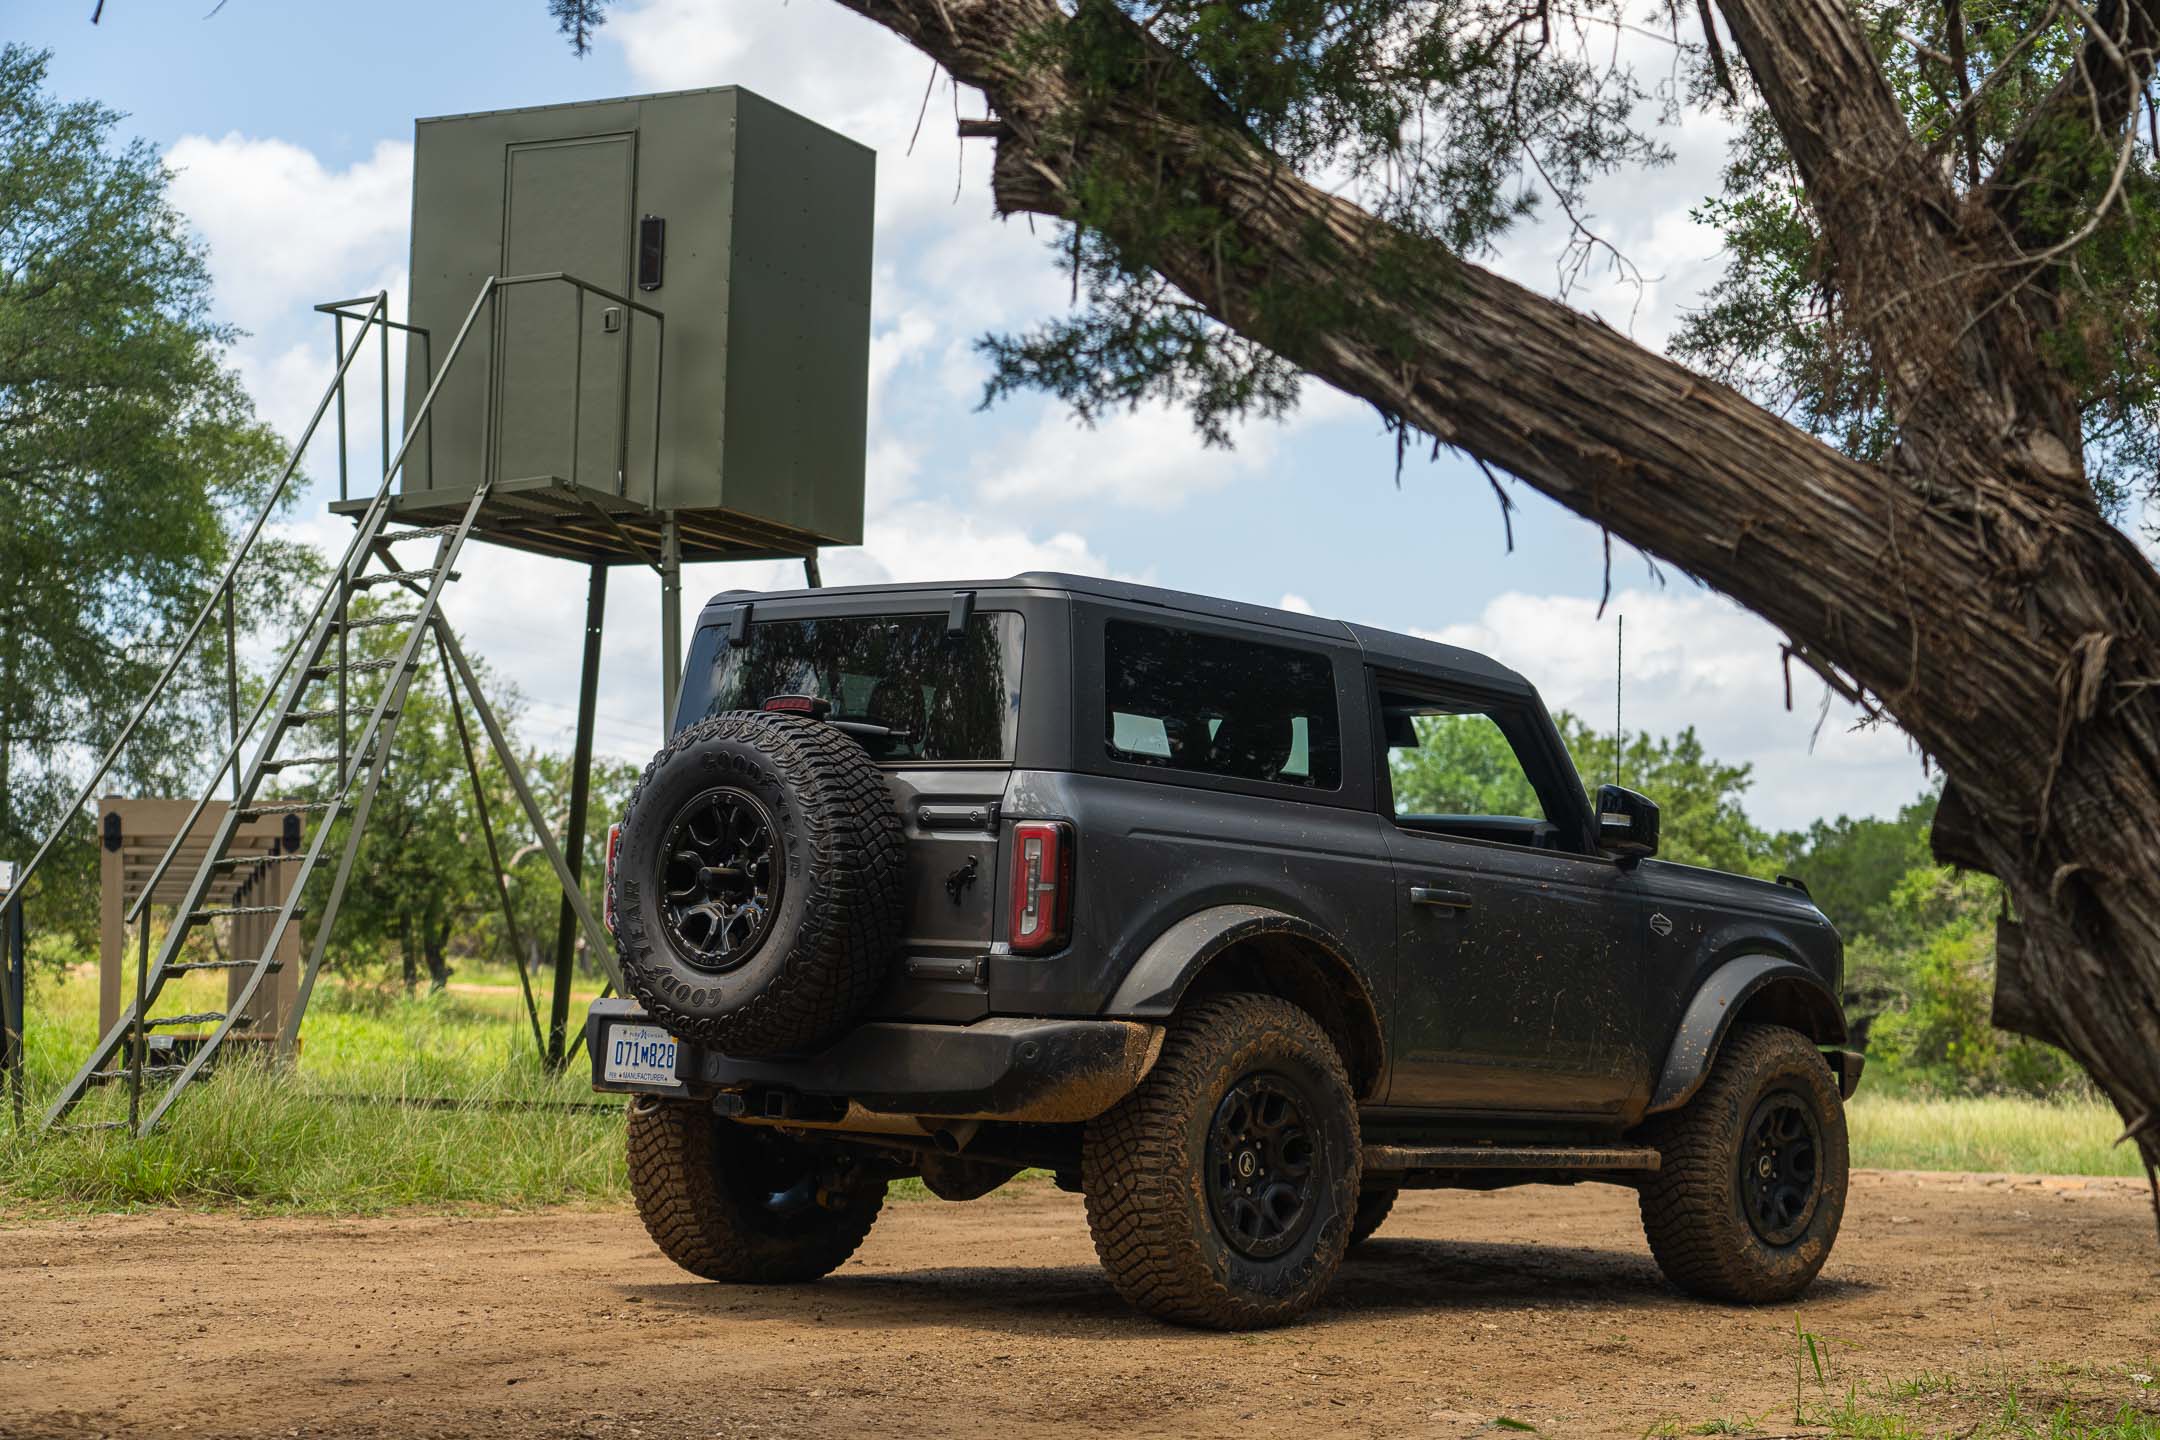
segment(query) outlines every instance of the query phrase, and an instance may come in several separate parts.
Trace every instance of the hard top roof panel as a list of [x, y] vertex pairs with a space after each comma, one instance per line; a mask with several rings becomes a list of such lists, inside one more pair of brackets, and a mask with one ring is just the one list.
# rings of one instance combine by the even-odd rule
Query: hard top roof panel
[[1529, 693], [1533, 689], [1522, 676], [1479, 652], [1416, 637], [1293, 611], [1116, 580], [1057, 572], [1027, 572], [999, 579], [906, 582], [769, 591], [735, 590], [714, 595], [705, 606], [706, 615], [744, 602], [808, 602], [882, 595], [943, 596], [958, 591], [1069, 594], [1155, 607], [1194, 616], [1252, 624], [1358, 645], [1376, 666], [1456, 678], [1490, 689]]

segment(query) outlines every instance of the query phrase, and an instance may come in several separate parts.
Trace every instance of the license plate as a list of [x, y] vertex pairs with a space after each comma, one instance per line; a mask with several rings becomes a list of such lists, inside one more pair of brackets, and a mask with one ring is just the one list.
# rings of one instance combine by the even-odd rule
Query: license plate
[[676, 1073], [678, 1042], [669, 1032], [659, 1026], [627, 1024], [609, 1027], [608, 1048], [603, 1067], [603, 1079], [609, 1082], [679, 1085]]

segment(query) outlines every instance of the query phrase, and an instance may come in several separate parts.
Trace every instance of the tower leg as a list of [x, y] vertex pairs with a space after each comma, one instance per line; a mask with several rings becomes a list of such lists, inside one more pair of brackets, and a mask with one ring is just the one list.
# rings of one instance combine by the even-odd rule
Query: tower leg
[[[566, 865], [573, 885], [581, 882], [585, 842], [608, 567], [596, 562], [590, 569], [576, 740], [572, 767], [570, 805], [564, 845]], [[568, 895], [564, 897], [559, 914], [548, 1038], [548, 1055], [551, 1065], [561, 1066], [567, 1058], [567, 1024], [579, 921]]]
[[662, 745], [666, 743], [673, 733], [679, 698], [682, 663], [681, 623], [681, 551], [679, 527], [674, 512], [668, 512], [662, 523], [661, 594], [661, 649], [663, 705]]

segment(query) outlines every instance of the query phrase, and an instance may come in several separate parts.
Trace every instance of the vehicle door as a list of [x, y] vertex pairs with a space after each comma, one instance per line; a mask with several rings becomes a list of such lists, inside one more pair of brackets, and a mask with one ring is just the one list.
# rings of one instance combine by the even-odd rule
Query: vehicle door
[[1391, 1106], [1605, 1115], [1617, 1113], [1647, 1084], [1649, 1060], [1642, 1036], [1641, 906], [1632, 872], [1588, 848], [1587, 809], [1579, 781], [1535, 702], [1449, 691], [1412, 682], [1380, 681], [1376, 697], [1386, 755], [1380, 786], [1393, 869], [1398, 937], [1398, 983]]

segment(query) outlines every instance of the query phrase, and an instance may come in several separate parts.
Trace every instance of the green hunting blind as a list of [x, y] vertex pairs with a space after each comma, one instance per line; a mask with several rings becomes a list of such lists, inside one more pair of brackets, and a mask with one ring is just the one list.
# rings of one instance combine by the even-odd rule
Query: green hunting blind
[[395, 510], [400, 519], [451, 520], [485, 472], [494, 492], [478, 526], [482, 539], [573, 559], [625, 555], [625, 535], [658, 554], [664, 516], [676, 519], [683, 560], [793, 556], [861, 540], [871, 276], [874, 152], [737, 86], [634, 98], [423, 119], [416, 126], [409, 321], [430, 337], [407, 346], [407, 422], [417, 414], [439, 354], [487, 278], [566, 273], [598, 289], [539, 282], [506, 290], [471, 359], [445, 378], [425, 440], [407, 460]]
[[[420, 120], [416, 133], [409, 317], [392, 321], [388, 292], [318, 305], [335, 327], [337, 368], [277, 479], [172, 656], [0, 906], [0, 934], [20, 933], [24, 889], [158, 706], [179, 703], [172, 682], [220, 631], [234, 654], [241, 578], [317, 435], [335, 427], [338, 512], [355, 527], [343, 554], [251, 706], [227, 668], [228, 743], [198, 797], [159, 810], [170, 831], [107, 921], [133, 956], [134, 992], [46, 1109], [44, 1122], [150, 1131], [234, 1035], [275, 1011], [277, 1051], [292, 1055], [411, 687], [434, 662], [449, 697], [515, 964], [525, 974], [525, 946], [484, 795], [468, 707], [563, 890], [545, 1027], [532, 985], [523, 987], [535, 1043], [555, 1067], [575, 1053], [569, 1009], [576, 946], [613, 975], [613, 944], [582, 892], [607, 574], [616, 565], [649, 566], [661, 579], [661, 734], [674, 714], [681, 661], [681, 572], [685, 561], [798, 558], [815, 586], [818, 547], [862, 540], [874, 177], [873, 152], [738, 87]], [[566, 816], [545, 814], [442, 609], [468, 540], [576, 561], [588, 568], [577, 727]], [[169, 982], [196, 971], [224, 971], [229, 991], [222, 1010], [178, 1011]], [[353, 476], [348, 442], [354, 430], [379, 429], [385, 461], [378, 476]], [[351, 423], [348, 388], [354, 373], [379, 379], [379, 414]], [[393, 433], [392, 333], [405, 337], [403, 424]], [[308, 839], [263, 852], [256, 831], [304, 823]], [[223, 946], [188, 941], [207, 925], [226, 933]]]

